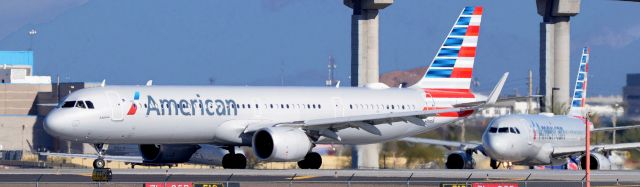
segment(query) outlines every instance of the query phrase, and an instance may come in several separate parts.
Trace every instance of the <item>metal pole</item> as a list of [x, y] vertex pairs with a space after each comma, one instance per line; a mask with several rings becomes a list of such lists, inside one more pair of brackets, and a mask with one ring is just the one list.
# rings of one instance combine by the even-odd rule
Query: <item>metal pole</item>
[[527, 106], [527, 114], [531, 114], [532, 112], [532, 96], [533, 88], [532, 75], [532, 71], [530, 68], [529, 73], [528, 81], [529, 91], [529, 95]]
[[586, 187], [590, 187], [590, 157], [590, 136], [589, 113], [587, 113], [587, 115], [585, 117], [585, 121], [586, 137], [585, 141], [586, 153], [585, 157], [586, 159], [586, 170], [585, 168], [586, 176]]
[[615, 128], [617, 127], [617, 113], [619, 105], [617, 104], [614, 105], [614, 110], [612, 120], [613, 128], [614, 128], [612, 132], [613, 133], [612, 136], [612, 144], [615, 144], [616, 142], [616, 132]]

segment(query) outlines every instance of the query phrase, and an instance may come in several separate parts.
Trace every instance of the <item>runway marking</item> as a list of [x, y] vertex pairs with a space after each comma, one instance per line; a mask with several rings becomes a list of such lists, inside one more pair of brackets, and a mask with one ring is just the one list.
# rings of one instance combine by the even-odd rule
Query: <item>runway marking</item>
[[485, 181], [496, 182], [507, 182], [522, 181], [526, 179], [527, 178], [521, 177], [523, 178], [516, 178], [500, 179], [488, 179]]
[[293, 177], [294, 178], [290, 177], [284, 179], [291, 180], [302, 180], [307, 179], [316, 178], [319, 176], [297, 176]]

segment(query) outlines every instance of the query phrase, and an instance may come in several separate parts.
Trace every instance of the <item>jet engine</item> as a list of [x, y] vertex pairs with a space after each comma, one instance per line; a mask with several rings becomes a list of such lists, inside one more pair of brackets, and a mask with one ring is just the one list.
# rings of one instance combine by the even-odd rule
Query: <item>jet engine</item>
[[259, 129], [253, 136], [252, 143], [253, 150], [256, 156], [261, 160], [276, 161], [296, 161], [303, 160], [306, 154], [310, 151], [313, 146], [312, 142], [303, 130], [298, 128], [282, 127], [272, 127], [268, 128]]
[[[591, 153], [590, 158], [590, 168], [593, 170], [611, 170], [611, 163], [609, 159], [609, 158], [602, 154], [598, 153]], [[586, 168], [586, 156], [582, 156], [580, 159], [581, 168], [584, 169]]]
[[146, 144], [140, 144], [139, 147], [141, 155], [145, 162], [152, 163], [179, 163], [188, 162], [192, 156], [200, 147], [199, 145], [184, 144], [168, 145]]
[[447, 157], [446, 163], [445, 164], [447, 169], [474, 169], [475, 167], [475, 162], [471, 154], [464, 151], [455, 151], [457, 152], [450, 153]]

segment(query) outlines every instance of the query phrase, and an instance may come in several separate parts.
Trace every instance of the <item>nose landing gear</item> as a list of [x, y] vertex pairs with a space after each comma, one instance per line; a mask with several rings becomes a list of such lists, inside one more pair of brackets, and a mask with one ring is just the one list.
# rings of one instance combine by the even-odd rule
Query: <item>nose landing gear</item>
[[93, 144], [93, 146], [97, 153], [97, 159], [96, 159], [93, 161], [93, 165], [94, 169], [100, 169], [105, 168], [106, 164], [105, 160], [104, 159], [104, 152], [105, 152], [104, 148], [104, 144]]

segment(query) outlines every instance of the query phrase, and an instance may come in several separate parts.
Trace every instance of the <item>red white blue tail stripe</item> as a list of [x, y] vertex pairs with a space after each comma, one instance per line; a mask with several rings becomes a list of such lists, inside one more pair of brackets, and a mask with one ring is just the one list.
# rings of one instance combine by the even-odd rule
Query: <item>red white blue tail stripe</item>
[[475, 58], [482, 12], [483, 8], [479, 6], [475, 7], [472, 6], [464, 8], [431, 64], [423, 77], [414, 87], [430, 89], [441, 89], [457, 91], [464, 91], [468, 92], [470, 88], [473, 67]]
[[582, 51], [582, 54], [580, 60], [575, 86], [571, 103], [570, 114], [573, 115], [577, 115], [582, 116], [584, 111], [582, 111], [585, 105], [585, 101], [587, 96], [588, 72], [588, 65], [590, 54], [590, 49], [585, 47]]

